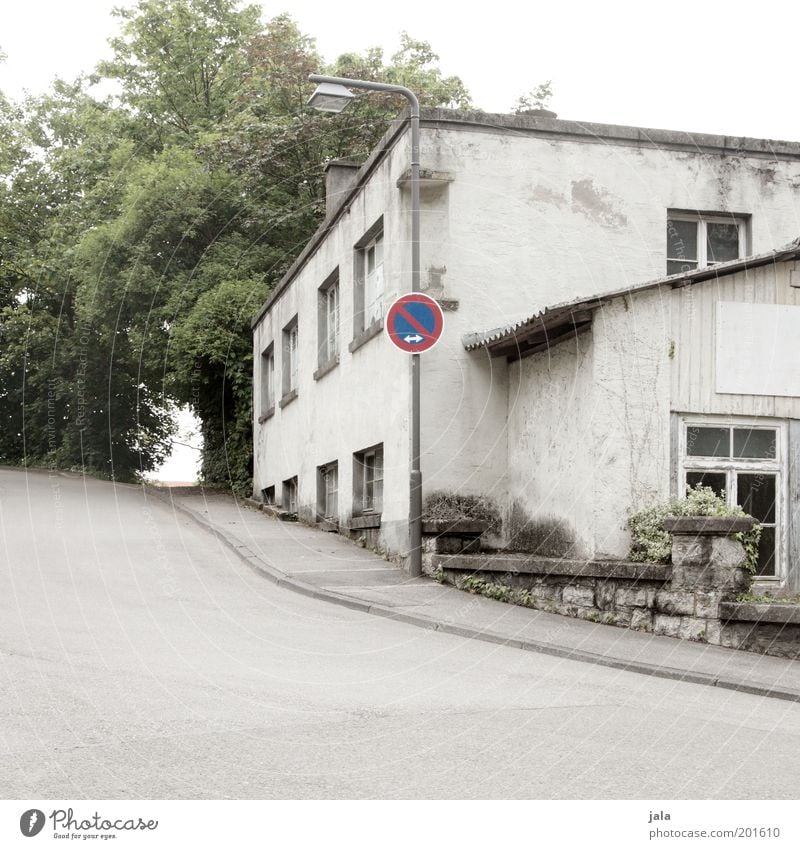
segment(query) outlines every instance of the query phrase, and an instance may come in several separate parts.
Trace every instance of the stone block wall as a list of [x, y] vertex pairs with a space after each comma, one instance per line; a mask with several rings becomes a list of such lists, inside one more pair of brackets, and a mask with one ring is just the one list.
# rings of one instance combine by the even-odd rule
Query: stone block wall
[[800, 658], [800, 605], [739, 603], [735, 600], [750, 588], [751, 576], [746, 569], [744, 548], [732, 535], [752, 528], [751, 518], [683, 517], [667, 520], [666, 526], [672, 535], [672, 564], [662, 565], [616, 561], [580, 561], [515, 554], [486, 554], [446, 553], [429, 543], [424, 556], [425, 573], [465, 590], [549, 612], [650, 633], [791, 658]]

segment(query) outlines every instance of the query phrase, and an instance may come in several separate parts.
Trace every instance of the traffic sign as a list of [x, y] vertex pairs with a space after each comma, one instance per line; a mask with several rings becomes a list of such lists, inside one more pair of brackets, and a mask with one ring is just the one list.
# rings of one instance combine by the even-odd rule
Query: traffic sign
[[430, 349], [440, 340], [443, 329], [443, 315], [440, 306], [433, 298], [421, 293], [415, 292], [401, 296], [395, 300], [388, 310], [385, 325], [386, 332], [392, 343], [402, 351], [413, 353], [420, 353]]

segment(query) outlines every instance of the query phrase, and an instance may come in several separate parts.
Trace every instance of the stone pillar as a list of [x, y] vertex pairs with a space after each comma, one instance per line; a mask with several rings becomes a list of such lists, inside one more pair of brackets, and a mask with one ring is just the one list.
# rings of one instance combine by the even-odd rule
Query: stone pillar
[[756, 522], [750, 517], [674, 517], [665, 520], [664, 527], [672, 536], [672, 565], [671, 588], [675, 590], [698, 591], [713, 591], [720, 594], [720, 600], [729, 600], [750, 589], [751, 575], [744, 567], [746, 555], [743, 547], [739, 541], [732, 538], [733, 534], [750, 531]]
[[720, 603], [732, 600], [750, 588], [751, 575], [744, 567], [746, 554], [740, 542], [732, 538], [732, 534], [749, 531], [756, 521], [749, 517], [673, 517], [665, 520], [664, 527], [672, 536], [672, 572], [669, 585], [655, 595], [654, 633], [717, 644], [721, 643], [722, 627], [720, 615]]

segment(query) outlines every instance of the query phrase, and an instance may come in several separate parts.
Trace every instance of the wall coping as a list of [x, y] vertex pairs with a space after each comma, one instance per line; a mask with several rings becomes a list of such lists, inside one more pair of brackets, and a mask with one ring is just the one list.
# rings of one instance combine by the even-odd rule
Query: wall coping
[[665, 519], [663, 524], [666, 531], [674, 535], [721, 535], [725, 536], [736, 533], [750, 531], [756, 523], [756, 520], [749, 516], [742, 517], [732, 516], [699, 516], [697, 517], [669, 517]]
[[464, 519], [423, 519], [422, 526], [422, 533], [430, 535], [479, 535], [485, 533], [489, 527], [489, 522], [484, 520]]
[[720, 617], [726, 620], [745, 621], [763, 623], [800, 624], [800, 605], [796, 604], [782, 603], [727, 602], [726, 602], [721, 602], [720, 607]]
[[618, 561], [571, 560], [559, 558], [544, 558], [527, 555], [499, 554], [468, 554], [466, 555], [435, 555], [432, 560], [434, 568], [475, 572], [505, 572], [522, 574], [559, 575], [578, 577], [614, 578], [636, 580], [668, 581], [672, 572], [672, 565], [638, 562]]

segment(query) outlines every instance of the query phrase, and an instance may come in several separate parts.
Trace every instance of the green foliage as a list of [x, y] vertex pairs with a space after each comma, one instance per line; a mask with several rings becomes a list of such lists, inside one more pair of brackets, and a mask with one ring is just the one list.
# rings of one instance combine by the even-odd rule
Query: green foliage
[[530, 607], [534, 607], [534, 598], [529, 590], [510, 587], [504, 584], [491, 581], [472, 575], [460, 579], [457, 583], [458, 588], [462, 590], [506, 603]]
[[[671, 555], [671, 536], [663, 527], [664, 520], [669, 517], [700, 517], [704, 516], [735, 517], [747, 515], [740, 506], [729, 507], [723, 497], [718, 496], [711, 488], [699, 485], [694, 488], [688, 488], [686, 498], [675, 498], [646, 508], [630, 516], [628, 525], [631, 532], [632, 542], [629, 559], [636, 562], [668, 563]], [[742, 544], [746, 553], [745, 567], [754, 574], [758, 560], [758, 548], [761, 532], [761, 525], [755, 525], [753, 529], [745, 533], [738, 533], [734, 535]]]
[[[259, 7], [228, 0], [140, 0], [133, 7], [115, 10], [121, 28], [111, 43], [114, 55], [87, 78], [56, 82], [48, 94], [13, 105], [0, 95], [0, 358], [0, 462], [79, 467], [122, 480], [134, 480], [158, 466], [172, 446], [175, 406], [189, 405], [200, 418], [204, 444], [202, 475], [206, 483], [248, 491], [252, 472], [252, 317], [324, 216], [323, 165], [328, 158], [366, 156], [404, 104], [392, 96], [358, 97], [353, 109], [335, 119], [308, 109], [309, 73], [351, 71], [357, 76], [403, 83], [416, 89], [424, 105], [470, 105], [461, 80], [442, 76], [430, 45], [403, 35], [400, 50], [386, 63], [380, 50], [348, 54], [326, 68], [311, 39], [285, 14], [262, 25]], [[103, 79], [113, 81], [119, 97], [97, 98], [93, 85]]]
[[511, 110], [518, 114], [531, 110], [546, 110], [550, 108], [550, 101], [553, 95], [552, 81], [548, 80], [540, 84], [535, 88], [529, 92], [519, 97]]
[[500, 523], [500, 515], [496, 505], [485, 496], [475, 496], [443, 491], [435, 491], [428, 494], [425, 499], [423, 509], [423, 515], [425, 519], [451, 521], [466, 520], [485, 521], [489, 523], [490, 528], [497, 528]]

